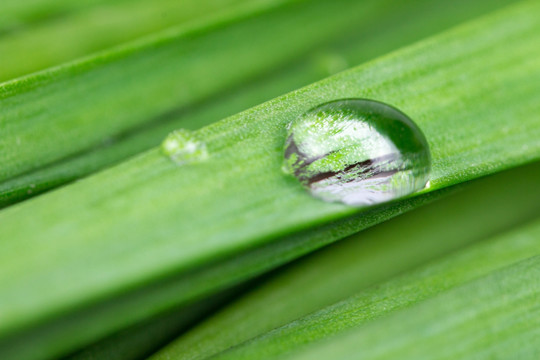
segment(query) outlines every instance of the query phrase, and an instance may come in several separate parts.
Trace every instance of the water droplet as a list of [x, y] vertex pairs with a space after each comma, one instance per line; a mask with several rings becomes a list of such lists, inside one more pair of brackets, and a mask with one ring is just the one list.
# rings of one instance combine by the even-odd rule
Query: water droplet
[[179, 129], [170, 133], [161, 144], [162, 152], [172, 160], [179, 165], [196, 162], [206, 159], [208, 155], [205, 143], [196, 137], [195, 133], [194, 133], [185, 129]]
[[318, 106], [303, 114], [289, 125], [285, 149], [283, 171], [294, 176], [315, 196], [326, 201], [343, 203], [355, 206], [364, 206], [380, 203], [405, 196], [424, 188], [429, 179], [430, 165], [430, 152], [425, 136], [412, 120], [400, 111], [384, 103], [365, 99], [343, 99], [329, 102]]

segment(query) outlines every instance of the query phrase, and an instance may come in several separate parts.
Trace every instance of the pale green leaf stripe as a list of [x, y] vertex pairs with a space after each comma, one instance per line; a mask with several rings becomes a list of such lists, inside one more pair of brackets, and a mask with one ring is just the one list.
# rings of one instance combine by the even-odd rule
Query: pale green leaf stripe
[[[44, 21], [14, 30], [7, 34], [0, 34], [0, 54], [7, 54], [0, 57], [0, 82], [8, 80], [56, 65], [136, 38], [177, 24], [196, 21], [200, 22], [205, 19], [240, 10], [248, 4], [250, 8], [273, 5], [284, 1], [260, 0], [248, 2], [244, 0], [201, 0], [197, 1], [157, 0], [117, 1], [98, 3], [93, 6], [84, 7], [69, 14], [74, 2], [78, 5], [79, 1], [63, 2], [58, 10], [60, 14], [48, 21]], [[0, 13], [6, 5], [0, 4]]]
[[[0, 235], [2, 246], [0, 284], [4, 292], [0, 315], [3, 332], [29, 324], [59, 311], [87, 304], [152, 281], [158, 277], [180, 272], [266, 243], [278, 236], [356, 212], [339, 204], [326, 204], [309, 197], [294, 180], [285, 177], [279, 172], [285, 124], [314, 104], [337, 97], [368, 96], [392, 103], [411, 115], [426, 132], [434, 154], [434, 181], [431, 190], [532, 160], [538, 156], [537, 129], [534, 114], [538, 105], [534, 100], [540, 68], [535, 52], [539, 25], [533, 15], [539, 3], [525, 3], [294, 93], [201, 130], [198, 134], [206, 140], [211, 156], [206, 162], [179, 168], [156, 150], [80, 183], [2, 212]], [[514, 127], [501, 134], [497, 125], [517, 118]], [[486, 84], [496, 91], [486, 92]], [[497, 45], [502, 42], [508, 44], [502, 49]], [[302, 250], [309, 251], [308, 241]]]
[[[540, 354], [540, 309], [538, 305], [540, 294], [540, 256], [535, 256], [529, 259], [495, 272], [470, 283], [449, 291], [410, 308], [372, 322], [328, 343], [308, 348], [302, 353], [285, 358], [296, 359], [397, 359], [487, 359], [537, 359]], [[533, 228], [516, 233], [517, 238], [533, 237], [537, 240], [540, 234], [540, 223]], [[414, 296], [414, 290], [421, 292], [425, 289], [408, 289], [404, 296]], [[441, 283], [439, 278], [435, 283]]]
[[194, 104], [176, 114], [172, 114], [163, 121], [155, 122], [112, 139], [104, 146], [10, 180], [0, 183], [0, 208], [70, 181], [107, 166], [154, 146], [169, 132], [176, 128], [183, 127], [190, 129], [199, 128], [223, 117], [231, 115], [267, 100], [325, 77], [351, 64], [357, 64], [460, 22], [500, 5], [506, 1], [475, 1], [461, 0], [452, 2], [424, 0], [406, 4], [393, 0], [385, 2], [381, 7], [364, 7], [362, 13], [363, 19], [354, 25], [354, 31], [346, 32], [327, 44], [321, 44], [280, 71], [272, 71], [263, 77], [246, 83], [241, 86], [225, 89], [208, 100]]
[[[470, 279], [540, 252], [540, 241], [531, 236], [516, 240], [516, 236], [506, 236], [498, 240], [490, 240], [447, 257], [410, 275], [390, 281], [387, 285], [366, 291], [356, 298], [307, 316], [312, 313], [356, 294], [368, 287], [398, 275], [416, 266], [499, 233], [507, 231], [535, 218], [540, 211], [539, 196], [540, 162], [526, 167], [509, 171], [468, 184], [459, 192], [335, 244], [287, 267], [260, 286], [220, 311], [156, 354], [152, 359], [204, 359], [235, 346], [226, 356], [233, 358], [267, 358], [279, 355], [362, 322], [375, 316], [375, 311], [391, 310], [404, 305], [405, 300], [417, 301], [454, 284]], [[406, 289], [423, 288], [425, 293], [418, 291], [415, 297], [408, 297], [402, 284], [413, 284]], [[368, 299], [380, 299], [387, 301], [376, 307], [366, 307]], [[457, 269], [464, 269], [461, 278], [449, 276]], [[435, 286], [417, 285], [426, 283], [446, 279]]]
[[[272, 0], [265, 6], [249, 6], [208, 22], [192, 29], [175, 28], [128, 46], [93, 57], [12, 81], [0, 85], [0, 152], [3, 158], [0, 176], [1, 181], [99, 145], [111, 137], [208, 97], [235, 84], [239, 84], [305, 53], [315, 46], [353, 28], [356, 22], [362, 19], [361, 12], [366, 4], [351, 0], [299, 2], [284, 5], [282, 0]], [[345, 7], [349, 8], [347, 12], [340, 11]], [[281, 6], [271, 7], [272, 2]], [[366, 3], [375, 6], [375, 1]]]

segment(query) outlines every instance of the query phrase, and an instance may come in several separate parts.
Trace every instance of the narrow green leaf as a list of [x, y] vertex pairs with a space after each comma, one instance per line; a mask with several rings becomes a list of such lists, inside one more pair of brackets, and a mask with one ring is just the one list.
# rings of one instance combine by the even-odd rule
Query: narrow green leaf
[[[209, 0], [191, 1], [153, 0], [115, 1], [107, 2], [95, 0], [92, 4], [79, 4], [80, 1], [61, 2], [56, 4], [35, 4], [36, 8], [33, 13], [43, 11], [49, 14], [45, 18], [49, 21], [42, 21], [25, 26], [21, 24], [3, 36], [0, 26], [0, 53], [10, 55], [0, 57], [0, 82], [8, 80], [78, 58], [165, 28], [183, 23], [202, 22], [249, 8], [274, 7], [286, 1], [260, 0], [247, 2], [243, 0]], [[21, 21], [30, 14], [19, 14]], [[12, 18], [15, 11], [24, 10], [19, 7], [11, 11]], [[24, 1], [24, 7], [29, 11], [33, 10]], [[5, 11], [3, 2], [0, 6], [0, 14]], [[48, 11], [47, 6], [59, 6]], [[3, 16], [8, 17], [10, 13]]]
[[[358, 213], [357, 209], [322, 202], [310, 197], [294, 179], [288, 178], [280, 171], [286, 124], [313, 105], [335, 98], [350, 97], [371, 97], [396, 105], [415, 119], [426, 134], [432, 148], [434, 164], [431, 191], [533, 160], [539, 157], [537, 113], [539, 105], [536, 99], [540, 75], [538, 39], [540, 26], [534, 15], [539, 9], [539, 2], [525, 2], [260, 106], [200, 130], [196, 135], [205, 141], [210, 155], [206, 161], [180, 167], [155, 149], [126, 163], [63, 189], [0, 212], [0, 248], [0, 284], [3, 294], [0, 310], [0, 336], [19, 335], [47, 321], [111, 302], [120, 294], [145, 289], [171, 275], [193, 280], [192, 273], [225, 259], [260, 250], [257, 264], [225, 270], [226, 275], [209, 284], [206, 293], [233, 280], [245, 279], [262, 269], [268, 269], [336, 238], [325, 236], [320, 239], [307, 237], [288, 243], [273, 241], [279, 237]], [[356, 230], [414, 206], [414, 200], [394, 207], [389, 206], [364, 213], [361, 223], [327, 228], [329, 232]], [[155, 308], [164, 308], [199, 297], [202, 289], [184, 279], [188, 291], [153, 301]], [[120, 300], [117, 308], [127, 311]], [[511, 123], [513, 128], [500, 128]]]
[[65, 358], [67, 360], [89, 360], [93, 359], [106, 360], [135, 360], [145, 358], [172, 340], [175, 335], [183, 332], [195, 323], [206, 316], [224, 303], [230, 300], [242, 288], [235, 288], [220, 294], [217, 294], [209, 298], [187, 307], [182, 307], [142, 322], [116, 333]]
[[[343, 32], [348, 32], [361, 17], [357, 16], [366, 5], [351, 0], [325, 1], [320, 0], [312, 2], [295, 2], [279, 6], [274, 9], [249, 7], [219, 19], [188, 29], [173, 29], [119, 49], [0, 85], [0, 126], [3, 135], [0, 139], [0, 152], [3, 156], [0, 182], [100, 145], [114, 135], [120, 135], [128, 130], [169, 114], [195, 102], [200, 101], [222, 90], [251, 79], [269, 69], [279, 66]], [[345, 5], [351, 11], [341, 12]]]
[[[385, 206], [364, 212], [359, 216], [295, 235], [287, 236], [261, 247], [201, 266], [193, 270], [163, 279], [153, 279], [152, 283], [139, 284], [135, 289], [131, 289], [115, 294], [109, 300], [93, 299], [87, 304], [80, 304], [74, 307], [60, 298], [53, 304], [46, 304], [47, 298], [40, 297], [34, 308], [38, 312], [21, 314], [14, 318], [19, 324], [0, 335], [0, 356], [4, 359], [42, 359], [53, 358], [67, 353], [110, 334], [154, 316], [173, 307], [190, 304], [223, 289], [231, 287], [291, 260], [312, 250], [404, 212], [444, 195], [444, 190], [412, 199], [390, 206]], [[63, 276], [69, 276], [69, 272], [64, 272]]]
[[[540, 240], [530, 236], [506, 235], [498, 239], [492, 237], [534, 219], [540, 211], [540, 205], [535, 199], [540, 198], [540, 190], [536, 185], [540, 180], [540, 163], [519, 168], [468, 184], [461, 191], [344, 240], [289, 266], [262, 285], [220, 311], [156, 354], [152, 359], [204, 359], [231, 348], [224, 356], [236, 359], [261, 357], [274, 358], [392, 311], [499, 268], [540, 253]], [[444, 258], [382, 285], [365, 290], [369, 287], [444, 255]], [[361, 295], [331, 306], [358, 293]], [[455, 255], [447, 254], [465, 247]], [[478, 245], [468, 246], [481, 241]]]
[[[76, 155], [36, 170], [0, 183], [0, 208], [80, 177], [154, 146], [169, 132], [180, 127], [195, 129], [297, 88], [318, 80], [352, 64], [357, 64], [465, 20], [507, 2], [505, 0], [489, 1], [485, 0], [473, 2], [464, 0], [455, 1], [451, 4], [441, 1], [422, 0], [406, 4], [394, 0], [385, 2], [378, 6], [367, 6], [369, 2], [363, 2], [362, 10], [353, 26], [353, 30], [343, 32], [329, 42], [318, 43], [316, 48], [302, 55], [281, 70], [267, 69], [270, 73], [260, 78], [246, 82], [242, 86], [223, 89], [204, 101], [190, 104], [176, 111], [170, 112], [156, 120], [148, 118], [143, 128], [131, 128], [126, 134], [108, 134], [108, 141], [91, 151]], [[42, 120], [54, 125], [58, 120], [56, 116], [46, 116]], [[238, 38], [249, 41], [252, 34], [247, 32]], [[68, 93], [72, 91], [68, 86], [57, 90]], [[78, 111], [86, 113], [86, 109], [82, 106]], [[71, 117], [76, 119], [77, 107]], [[99, 117], [91, 121], [98, 122], [103, 118]], [[174, 93], [161, 95], [176, 97]], [[130, 108], [121, 110], [129, 112]], [[119, 88], [123, 93], [125, 88]]]
[[23, 2], [16, 0], [3, 0], [0, 4], [0, 34], [2, 34], [20, 29], [35, 23], [52, 19], [95, 5], [106, 2], [108, 0], [82, 0], [78, 1], [64, 0], [27, 0]]
[[[450, 358], [471, 359], [490, 359], [497, 358], [536, 359], [540, 354], [540, 346], [537, 341], [540, 334], [540, 316], [537, 299], [540, 295], [540, 256], [535, 256], [490, 274], [485, 277], [451, 290], [417, 305], [368, 324], [326, 344], [308, 349], [303, 353], [289, 357], [293, 359], [331, 358], [336, 359], [394, 359], [398, 357], [402, 359], [446, 359]], [[538, 239], [540, 235], [540, 226], [537, 222], [535, 227], [516, 234], [517, 239], [525, 237]]]

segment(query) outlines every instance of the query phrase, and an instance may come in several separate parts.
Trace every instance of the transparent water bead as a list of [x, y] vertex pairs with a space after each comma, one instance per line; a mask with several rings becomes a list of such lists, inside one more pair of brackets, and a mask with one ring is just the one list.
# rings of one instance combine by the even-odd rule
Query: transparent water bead
[[172, 160], [179, 165], [200, 161], [205, 159], [208, 155], [205, 143], [197, 138], [193, 132], [185, 129], [179, 129], [170, 133], [164, 140], [161, 145], [162, 152]]
[[363, 206], [381, 203], [408, 195], [424, 188], [429, 179], [431, 160], [428, 144], [424, 135], [412, 120], [399, 110], [380, 102], [366, 99], [344, 99], [329, 102], [318, 106], [303, 114], [290, 124], [284, 151], [284, 171], [296, 177], [314, 196], [329, 202], [340, 202], [355, 206]]

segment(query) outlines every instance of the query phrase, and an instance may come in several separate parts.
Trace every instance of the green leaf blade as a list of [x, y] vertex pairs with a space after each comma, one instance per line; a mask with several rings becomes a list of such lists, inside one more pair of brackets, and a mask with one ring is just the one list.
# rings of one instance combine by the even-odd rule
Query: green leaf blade
[[[534, 16], [540, 5], [535, 2], [526, 2], [316, 84], [202, 129], [196, 134], [206, 141], [211, 157], [205, 162], [179, 168], [156, 149], [110, 170], [58, 191], [0, 212], [1, 273], [0, 284], [4, 292], [0, 333], [10, 334], [59, 316], [62, 312], [83, 309], [173, 275], [183, 275], [209, 264], [271, 244], [278, 238], [349, 216], [360, 211], [337, 204], [324, 203], [312, 198], [294, 181], [280, 172], [286, 124], [315, 104], [342, 97], [372, 97], [398, 106], [416, 120], [428, 137], [434, 156], [434, 171], [431, 191], [538, 159], [539, 154], [536, 91], [540, 69], [536, 55], [539, 25]], [[510, 118], [518, 119], [520, 124], [515, 136], [499, 137], [498, 126]], [[308, 239], [292, 257], [311, 250], [317, 246]], [[498, 90], [484, 96], [485, 88], [475, 88], [475, 83], [496, 85]], [[388, 218], [402, 210], [399, 205], [382, 208]], [[510, 66], [525, 55], [529, 56], [522, 67]], [[504, 40], [509, 44], [503, 51], [495, 45]], [[289, 250], [283, 247], [278, 253], [282, 256]], [[225, 284], [227, 279], [221, 279], [215, 287]], [[449, 67], [449, 61], [456, 61], [456, 66]], [[493, 137], [501, 140], [491, 144]]]
[[[288, 60], [302, 54], [321, 42], [349, 29], [357, 18], [353, 13], [345, 17], [337, 10], [348, 1], [343, 2], [283, 5], [273, 9], [246, 9], [190, 29], [175, 29], [126, 47], [53, 69], [28, 77], [5, 83], [0, 88], [0, 124], [5, 135], [0, 141], [0, 151], [5, 157], [0, 175], [2, 181], [85, 150], [98, 146], [109, 137], [159, 117], [170, 111], [204, 99], [226, 88], [252, 78], [269, 68], [279, 66]], [[253, 34], [254, 45], [248, 40], [236, 42], [246, 34]], [[279, 36], [287, 41], [278, 44], [271, 40]], [[293, 31], [307, 26], [313, 31]], [[54, 119], [52, 125], [47, 119]]]
[[540, 244], [535, 237], [539, 227], [533, 224], [539, 211], [536, 201], [535, 184], [540, 176], [538, 163], [463, 185], [460, 191], [344, 240], [293, 264], [223, 309], [156, 354], [154, 359], [204, 359], [223, 352], [222, 357], [239, 359], [250, 358], [264, 354], [264, 358], [277, 358], [316, 343], [433, 296], [444, 291], [540, 253]]
[[[196, 129], [223, 117], [228, 116], [272, 98], [320, 79], [352, 64], [356, 64], [443, 29], [491, 9], [498, 7], [506, 1], [472, 2], [461, 0], [449, 6], [444, 3], [424, 0], [405, 6], [398, 1], [381, 4], [363, 3], [353, 30], [343, 32], [329, 42], [318, 43], [315, 48], [295, 59], [282, 70], [266, 69], [263, 77], [245, 82], [240, 86], [227, 86], [203, 101], [190, 102], [187, 107], [168, 109], [156, 119], [145, 119], [144, 124], [120, 133], [110, 133], [95, 147], [50, 164], [40, 164], [36, 170], [15, 177], [0, 184], [0, 207], [14, 203], [111, 165], [154, 146], [171, 131], [180, 127]], [[57, 147], [56, 141], [50, 144], [46, 138], [32, 150], [40, 154], [44, 147]], [[46, 116], [41, 118], [48, 126], [62, 119]], [[73, 110], [71, 117], [75, 125], [79, 116], [76, 112], [85, 112], [84, 107]], [[246, 31], [237, 41], [250, 41], [250, 32]], [[72, 89], [59, 87], [58, 92], [69, 94]], [[20, 145], [21, 140], [13, 133], [15, 144]], [[106, 119], [98, 117], [92, 121], [98, 123]], [[72, 138], [72, 142], [78, 144], [79, 138]], [[172, 93], [166, 95], [175, 98], [176, 94]], [[130, 108], [122, 110], [129, 113]], [[61, 153], [67, 149], [60, 148]]]
[[[254, 1], [249, 4], [241, 0], [219, 1], [212, 0], [179, 2], [168, 0], [137, 0], [135, 1], [96, 1], [76, 2], [58, 2], [54, 5], [51, 1], [32, 6], [25, 3], [25, 9], [11, 7], [7, 4], [0, 5], [0, 13], [14, 22], [20, 22], [12, 31], [4, 29], [6, 33], [2, 37], [0, 28], [0, 53], [9, 54], [0, 58], [0, 82], [9, 80], [121, 44], [169, 27], [181, 25], [189, 27], [195, 22], [201, 23], [236, 11], [242, 11], [242, 7], [271, 7], [280, 2], [269, 0]], [[41, 21], [30, 21], [29, 17], [32, 10], [41, 16]], [[22, 10], [27, 10], [26, 16]], [[10, 20], [6, 19], [6, 26]]]
[[[398, 355], [407, 359], [429, 358], [440, 359], [452, 357], [489, 359], [495, 356], [527, 358], [539, 353], [538, 346], [533, 339], [537, 338], [539, 321], [537, 302], [539, 287], [538, 277], [540, 269], [538, 255], [494, 272], [485, 277], [464, 285], [412, 307], [362, 327], [331, 342], [309, 350], [297, 356], [293, 355], [289, 358], [304, 359], [331, 354], [338, 359], [391, 359]], [[533, 236], [539, 236], [537, 231]]]

